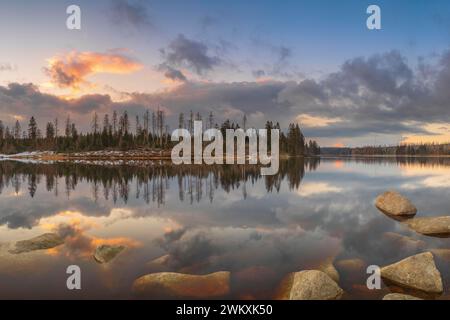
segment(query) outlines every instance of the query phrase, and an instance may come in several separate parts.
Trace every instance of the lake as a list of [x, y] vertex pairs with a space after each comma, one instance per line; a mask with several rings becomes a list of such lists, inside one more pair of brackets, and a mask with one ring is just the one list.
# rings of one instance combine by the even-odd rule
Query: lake
[[[366, 288], [367, 265], [384, 266], [417, 253], [433, 249], [450, 249], [450, 239], [429, 237], [418, 234], [377, 210], [374, 205], [375, 196], [389, 189], [398, 190], [412, 201], [418, 209], [417, 216], [450, 215], [450, 158], [371, 158], [355, 159], [323, 158], [319, 159], [291, 159], [280, 162], [280, 172], [274, 176], [260, 176], [260, 168], [242, 165], [226, 166], [178, 166], [158, 162], [136, 165], [104, 166], [96, 164], [58, 163], [24, 163], [16, 161], [0, 161], [0, 243], [24, 240], [48, 232], [55, 232], [64, 237], [64, 245], [27, 254], [0, 253], [0, 298], [55, 298], [59, 299], [94, 298], [130, 299], [136, 297], [131, 288], [133, 280], [151, 272], [170, 271], [192, 274], [203, 274], [219, 271], [231, 271], [231, 292], [227, 299], [269, 299], [277, 297], [281, 281], [291, 272], [316, 268], [323, 262], [331, 259], [340, 275], [340, 286], [346, 291], [344, 299], [379, 299], [389, 291], [383, 284], [381, 291]], [[120, 244], [127, 247], [111, 263], [99, 264], [93, 258], [94, 249], [101, 244]], [[82, 289], [70, 291], [66, 287], [66, 267], [75, 264], [81, 267], [82, 273]], [[445, 291], [441, 299], [449, 297], [448, 286], [450, 278], [449, 261], [436, 256], [436, 264], [443, 277]]]

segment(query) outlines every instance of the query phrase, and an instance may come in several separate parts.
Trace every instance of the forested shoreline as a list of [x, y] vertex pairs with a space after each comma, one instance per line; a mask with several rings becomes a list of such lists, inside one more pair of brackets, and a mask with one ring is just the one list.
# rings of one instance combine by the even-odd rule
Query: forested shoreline
[[[87, 132], [80, 132], [69, 115], [62, 124], [58, 118], [46, 123], [44, 127], [39, 126], [37, 119], [32, 115], [25, 127], [18, 119], [12, 127], [6, 126], [0, 119], [0, 154], [12, 154], [37, 151], [52, 151], [60, 153], [83, 152], [105, 150], [118, 150], [122, 151], [137, 150], [170, 150], [176, 142], [171, 141], [171, 130], [166, 121], [166, 115], [164, 111], [159, 109], [151, 113], [148, 109], [142, 116], [135, 116], [133, 121], [127, 111], [119, 114], [115, 111], [111, 114], [104, 114], [102, 118], [96, 113], [92, 114], [91, 129]], [[265, 129], [280, 129], [280, 153], [293, 156], [320, 155], [320, 148], [316, 141], [306, 139], [298, 124], [290, 124], [287, 129], [281, 128], [280, 124], [268, 120], [265, 125]], [[243, 116], [241, 123], [226, 120], [220, 124], [215, 121], [212, 111], [205, 119], [198, 113], [194, 114], [192, 110], [187, 117], [182, 112], [178, 118], [178, 128], [188, 129], [192, 134], [194, 127], [194, 121], [202, 121], [205, 129], [216, 128], [224, 134], [227, 129], [247, 129], [247, 116]]]

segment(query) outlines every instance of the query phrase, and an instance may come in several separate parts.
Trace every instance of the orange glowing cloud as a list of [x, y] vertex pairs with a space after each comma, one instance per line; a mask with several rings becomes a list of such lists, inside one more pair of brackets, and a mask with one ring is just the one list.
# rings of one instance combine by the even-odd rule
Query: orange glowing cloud
[[301, 114], [296, 117], [297, 121], [301, 124], [306, 127], [326, 127], [332, 124], [334, 124], [342, 121], [342, 119], [340, 118], [330, 118], [324, 117], [314, 116], [307, 114]]
[[79, 90], [81, 86], [89, 86], [90, 84], [85, 78], [91, 75], [100, 73], [123, 74], [128, 74], [140, 70], [143, 66], [138, 62], [131, 58], [119, 53], [109, 53], [81, 52], [74, 51], [64, 55], [58, 55], [47, 60], [48, 66], [44, 69], [46, 74], [51, 78], [51, 84], [55, 85], [60, 88], [69, 88], [75, 90]]
[[413, 134], [405, 136], [401, 142], [405, 144], [409, 144], [432, 143], [450, 143], [450, 123], [430, 123], [423, 126], [422, 128], [431, 133], [427, 135], [413, 135]]
[[99, 218], [87, 217], [76, 211], [64, 211], [60, 212], [54, 216], [44, 219], [39, 223], [42, 229], [57, 233], [64, 238], [64, 246], [60, 246], [46, 250], [46, 254], [52, 256], [64, 256], [72, 260], [81, 259], [91, 259], [96, 248], [100, 245], [121, 245], [130, 248], [140, 247], [142, 244], [138, 241], [130, 238], [124, 237], [103, 238], [88, 234], [87, 231], [100, 227], [100, 221], [105, 222], [105, 226], [111, 224], [120, 216], [126, 219], [127, 210], [123, 209], [114, 209], [115, 211], [107, 218]]

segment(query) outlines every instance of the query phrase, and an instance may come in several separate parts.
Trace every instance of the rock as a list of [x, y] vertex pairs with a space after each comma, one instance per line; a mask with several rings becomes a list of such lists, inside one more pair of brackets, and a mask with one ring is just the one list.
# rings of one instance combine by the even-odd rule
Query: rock
[[125, 248], [126, 247], [122, 246], [101, 245], [96, 248], [94, 255], [94, 259], [99, 263], [107, 263], [109, 262], [116, 257], [119, 253], [125, 249]]
[[431, 251], [435, 257], [436, 256], [441, 259], [445, 260], [450, 261], [450, 249], [433, 248], [435, 249], [430, 249], [430, 253]]
[[345, 259], [337, 261], [336, 264], [339, 267], [337, 268], [343, 269], [347, 271], [356, 271], [360, 270], [365, 269], [366, 265], [366, 264], [362, 259], [358, 258], [353, 258], [351, 259]]
[[168, 267], [169, 263], [171, 258], [169, 254], [165, 254], [167, 255], [164, 255], [154, 259], [147, 263], [147, 266], [151, 268], [162, 269], [164, 269]]
[[289, 300], [291, 290], [295, 273], [296, 272], [291, 272], [286, 275], [281, 279], [280, 283], [276, 289], [273, 298], [275, 300]]
[[8, 251], [11, 253], [16, 254], [28, 252], [38, 250], [48, 249], [53, 248], [60, 245], [64, 243], [63, 239], [59, 235], [52, 233], [46, 233], [39, 236], [26, 240], [16, 242], [14, 249]]
[[292, 286], [289, 297], [290, 300], [337, 300], [341, 298], [343, 291], [337, 284], [337, 283], [326, 274], [324, 272], [316, 270], [304, 270], [306, 271], [301, 271], [294, 274]]
[[446, 237], [450, 236], [450, 216], [442, 216], [438, 217], [424, 217], [411, 219], [406, 221], [405, 224], [412, 229], [418, 233], [430, 236], [442, 237]]
[[385, 295], [382, 300], [423, 300], [423, 299], [409, 295], [405, 294], [395, 293], [392, 293]]
[[339, 283], [340, 277], [338, 272], [333, 263], [331, 259], [329, 259], [319, 265], [317, 269], [320, 271], [324, 272], [326, 274], [337, 283]]
[[426, 243], [425, 242], [421, 240], [417, 240], [410, 237], [406, 236], [393, 232], [386, 232], [383, 234], [383, 238], [384, 238], [390, 242], [395, 245], [399, 245], [397, 247], [414, 249], [418, 248], [422, 248], [426, 247]]
[[397, 192], [393, 191], [388, 191], [380, 195], [376, 198], [375, 205], [378, 209], [387, 214], [394, 216], [414, 216], [417, 212], [416, 207], [410, 202], [411, 201]]
[[192, 275], [179, 273], [167, 272], [154, 273], [143, 276], [135, 280], [133, 284], [133, 291], [137, 294], [149, 297], [162, 298], [181, 298], [204, 299], [223, 297], [230, 293], [230, 272], [223, 271], [213, 273], [204, 275]]
[[429, 294], [441, 294], [443, 291], [443, 286], [441, 276], [435, 265], [433, 256], [431, 252], [426, 252], [409, 257], [398, 262], [381, 268], [381, 277], [391, 283], [407, 289], [415, 290]]

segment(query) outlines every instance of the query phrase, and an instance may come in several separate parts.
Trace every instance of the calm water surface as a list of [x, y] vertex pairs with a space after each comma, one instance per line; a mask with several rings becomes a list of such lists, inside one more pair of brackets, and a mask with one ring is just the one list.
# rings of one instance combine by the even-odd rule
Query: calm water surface
[[[318, 160], [293, 159], [282, 162], [279, 175], [261, 178], [258, 168], [247, 166], [197, 167], [178, 167], [167, 164], [152, 163], [145, 166], [110, 166], [71, 164], [35, 164], [6, 161], [0, 162], [0, 243], [22, 240], [47, 232], [57, 232], [65, 238], [65, 244], [56, 248], [23, 255], [0, 254], [0, 298], [135, 298], [131, 290], [132, 281], [144, 274], [161, 271], [173, 271], [194, 274], [203, 274], [218, 271], [232, 271], [230, 298], [249, 299], [273, 299], [281, 280], [290, 272], [316, 267], [331, 258], [340, 274], [340, 284], [349, 299], [380, 299], [388, 289], [370, 291], [365, 288], [367, 265], [376, 264], [382, 266], [429, 249], [440, 248], [450, 249], [450, 239], [421, 236], [379, 212], [373, 205], [376, 196], [388, 189], [397, 189], [410, 198], [418, 208], [418, 216], [450, 215], [450, 159], [393, 159], [351, 160], [330, 158]], [[91, 256], [96, 246], [105, 244], [124, 244], [128, 248], [109, 264], [100, 266]], [[78, 264], [82, 270], [82, 291], [66, 290], [66, 266]], [[444, 287], [448, 288], [450, 263], [436, 258], [437, 265], [444, 278]], [[168, 263], [159, 265], [150, 261], [168, 254]], [[447, 288], [442, 298], [447, 298]]]

